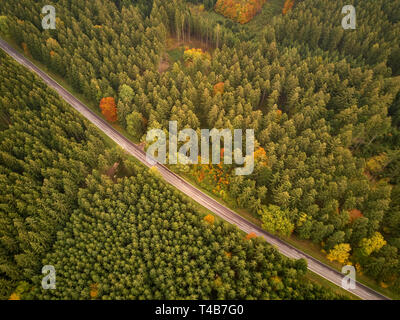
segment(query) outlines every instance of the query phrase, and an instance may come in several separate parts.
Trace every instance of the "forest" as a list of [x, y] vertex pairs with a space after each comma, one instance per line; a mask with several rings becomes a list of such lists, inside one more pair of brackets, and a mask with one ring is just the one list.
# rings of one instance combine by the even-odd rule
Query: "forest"
[[[269, 1], [280, 5], [279, 13], [267, 19], [269, 0], [245, 22], [232, 11], [228, 15], [219, 9], [226, 3], [243, 2], [214, 0], [94, 1], [60, 0], [55, 3], [57, 14], [57, 30], [42, 30], [40, 11], [46, 1], [6, 0], [0, 12], [0, 33], [12, 38], [26, 53], [67, 80], [73, 88], [95, 103], [110, 122], [116, 122], [139, 142], [144, 142], [147, 130], [154, 128], [168, 129], [168, 121], [176, 120], [180, 128], [205, 128], [254, 129], [256, 137], [255, 169], [251, 177], [234, 176], [233, 165], [198, 165], [173, 167], [177, 172], [195, 177], [198, 185], [220, 198], [248, 211], [262, 222], [263, 228], [272, 233], [284, 236], [292, 235], [319, 245], [329, 260], [356, 266], [357, 271], [375, 280], [379, 286], [400, 293], [400, 42], [400, 2], [377, 0], [350, 1], [357, 9], [357, 30], [345, 30], [341, 27], [343, 0]], [[33, 262], [31, 244], [41, 244], [37, 250], [42, 253], [54, 243], [54, 252], [46, 256], [46, 261], [61, 259], [72, 268], [81, 252], [96, 251], [97, 246], [107, 239], [83, 239], [78, 250], [69, 239], [77, 230], [92, 227], [99, 234], [107, 233], [111, 238], [124, 244], [124, 235], [112, 235], [105, 212], [100, 225], [93, 219], [99, 211], [121, 212], [112, 191], [114, 187], [120, 193], [138, 177], [134, 174], [110, 186], [109, 192], [102, 191], [102, 177], [88, 178], [93, 170], [98, 170], [100, 160], [91, 156], [103, 154], [101, 166], [110, 165], [122, 156], [116, 151], [105, 151], [103, 141], [74, 117], [73, 123], [45, 120], [51, 113], [38, 114], [35, 125], [43, 122], [43, 128], [18, 131], [11, 119], [19, 109], [8, 107], [17, 104], [29, 109], [15, 118], [26, 117], [40, 107], [43, 96], [33, 93], [19, 99], [14, 84], [6, 88], [2, 80], [2, 131], [14, 130], [32, 143], [19, 149], [11, 146], [10, 139], [2, 138], [2, 159], [4, 183], [9, 189], [26, 169], [36, 179], [28, 189], [37, 194], [23, 198], [24, 191], [16, 191], [13, 197], [7, 191], [3, 196], [2, 219], [14, 219], [11, 213], [21, 209], [29, 225], [14, 223], [21, 231], [2, 229], [5, 262], [0, 264], [6, 282], [31, 278], [37, 264]], [[50, 200], [56, 192], [59, 200], [54, 203], [42, 196], [43, 206], [60, 206], [64, 209], [57, 217], [59, 228], [43, 231], [36, 220], [30, 221], [27, 216], [36, 205], [28, 205], [29, 199], [42, 193], [43, 184]], [[174, 297], [261, 297], [265, 292], [255, 285], [251, 293], [239, 293], [235, 283], [229, 282], [229, 288], [208, 291], [186, 284], [187, 291], [176, 291]], [[148, 279], [129, 279], [128, 267], [120, 260], [127, 282], [147, 283], [142, 293], [128, 287], [104, 296], [166, 297], [164, 289], [154, 289], [149, 283], [160, 281], [158, 270]], [[53, 141], [41, 142], [48, 151], [35, 151], [32, 135], [53, 128], [56, 124], [62, 127], [54, 129], [66, 134], [64, 140], [73, 141], [78, 152], [63, 154], [62, 144]], [[119, 221], [115, 228], [137, 230], [139, 223], [150, 226], [148, 217], [139, 214], [135, 220]], [[178, 208], [176, 217], [166, 210], [150, 209], [160, 211], [153, 218], [188, 219]], [[65, 297], [87, 296], [90, 289], [75, 284]], [[175, 59], [167, 44], [171, 38], [177, 47], [186, 46], [181, 59]], [[79, 278], [82, 284], [91, 279], [94, 287], [106, 278], [89, 279], [90, 270]], [[99, 194], [94, 208], [90, 193], [84, 189], [86, 183], [92, 183], [91, 192]], [[20, 232], [36, 239], [27, 243], [14, 240]], [[150, 183], [148, 190], [135, 190], [139, 198], [147, 198], [153, 190]], [[247, 271], [252, 282], [259, 267], [258, 262]], [[267, 253], [257, 244], [247, 255]], [[146, 244], [138, 240], [131, 245], [145, 252]], [[168, 56], [167, 68], [161, 73], [159, 64]], [[204, 228], [203, 221], [191, 224], [195, 231]], [[43, 170], [63, 179], [45, 178]], [[95, 257], [87, 257], [86, 264], [95, 265]], [[39, 157], [35, 160], [35, 154], [47, 154], [48, 161]], [[29, 228], [35, 228], [40, 236], [30, 233]], [[110, 288], [117, 279], [107, 279]], [[58, 111], [53, 108], [53, 117], [58, 119]], [[280, 298], [295, 297], [286, 292]], [[222, 254], [221, 266], [228, 263]], [[18, 196], [24, 199], [10, 205]], [[22, 163], [29, 151], [30, 160]], [[51, 216], [52, 210], [41, 209]], [[71, 280], [65, 275], [65, 286]]]
[[[201, 214], [183, 195], [163, 181], [154, 170], [147, 170], [115, 147], [110, 147], [96, 129], [74, 111], [40, 80], [1, 52], [0, 78], [2, 122], [0, 153], [1, 212], [0, 293], [2, 299], [264, 299], [338, 299], [337, 295], [304, 279], [308, 264], [303, 260], [291, 260], [279, 254], [277, 250], [259, 238], [248, 237], [236, 228], [209, 215]], [[42, 290], [42, 265], [53, 265], [57, 273], [57, 290]]]
[[215, 11], [222, 14], [224, 16], [242, 24], [249, 22], [261, 9], [266, 0], [218, 0], [215, 5]]

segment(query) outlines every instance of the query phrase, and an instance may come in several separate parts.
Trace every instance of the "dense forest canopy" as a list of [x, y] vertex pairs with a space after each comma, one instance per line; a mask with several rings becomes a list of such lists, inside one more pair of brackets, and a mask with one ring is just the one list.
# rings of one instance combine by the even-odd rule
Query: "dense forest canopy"
[[[178, 172], [194, 175], [200, 185], [227, 201], [233, 199], [239, 207], [245, 208], [261, 220], [266, 230], [286, 235], [291, 233], [319, 244], [331, 260], [355, 264], [359, 270], [395, 291], [400, 291], [400, 171], [400, 119], [400, 2], [377, 0], [350, 1], [357, 9], [357, 30], [343, 30], [341, 9], [348, 1], [311, 0], [297, 1], [283, 15], [284, 1], [270, 0], [279, 12], [271, 18], [267, 0], [262, 11], [246, 24], [239, 24], [214, 12], [217, 2], [212, 0], [94, 1], [61, 0], [56, 2], [57, 30], [42, 30], [40, 10], [46, 1], [5, 1], [1, 10], [0, 28], [19, 44], [27, 54], [47, 65], [53, 71], [66, 78], [76, 91], [83, 94], [99, 105], [101, 101], [115, 101], [116, 120], [131, 136], [143, 141], [148, 130], [154, 128], [168, 129], [168, 121], [177, 120], [180, 129], [187, 127], [195, 129], [207, 128], [254, 129], [257, 142], [255, 173], [247, 177], [235, 176], [231, 165], [175, 167]], [[182, 45], [199, 50], [198, 44], [211, 58], [200, 57], [187, 60], [179, 51]], [[91, 162], [87, 170], [95, 168], [96, 164]]]
[[[262, 239], [248, 239], [237, 228], [213, 218], [203, 217], [183, 195], [162, 181], [160, 177], [129, 159], [119, 149], [109, 149], [95, 128], [69, 107], [39, 79], [1, 52], [0, 83], [2, 119], [6, 120], [1, 131], [0, 160], [1, 208], [0, 292], [3, 299], [8, 297], [12, 288], [16, 286], [12, 299], [205, 299], [334, 299], [338, 296], [305, 279], [306, 261], [286, 259]], [[42, 265], [53, 265], [57, 273], [57, 290], [42, 290]], [[110, 167], [119, 169], [110, 175]]]
[[34, 75], [20, 67], [2, 52], [0, 52], [1, 63], [0, 68], [0, 110], [1, 114], [0, 149], [0, 240], [0, 268], [1, 280], [0, 292], [2, 299], [18, 281], [30, 279], [41, 270], [41, 258], [50, 251], [58, 232], [62, 230], [73, 212], [78, 206], [78, 190], [86, 184], [85, 179], [95, 169], [102, 171], [120, 158], [117, 150], [106, 149], [104, 142], [96, 129], [71, 110], [70, 106], [61, 101], [59, 97]]

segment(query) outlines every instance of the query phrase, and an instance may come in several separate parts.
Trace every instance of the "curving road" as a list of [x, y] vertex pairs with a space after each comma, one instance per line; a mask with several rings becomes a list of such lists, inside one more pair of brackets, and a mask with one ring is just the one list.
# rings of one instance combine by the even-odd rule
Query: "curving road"
[[[0, 39], [0, 48], [22, 65], [29, 69], [43, 79], [45, 83], [58, 92], [61, 97], [120, 146], [148, 167], [155, 165], [165, 180], [190, 197], [228, 222], [235, 225], [247, 233], [253, 232], [262, 237], [287, 257], [296, 259], [303, 258], [307, 260], [309, 269], [317, 274], [339, 286], [341, 285], [344, 275], [305, 253], [276, 237], [263, 230], [257, 226], [243, 218], [233, 211], [218, 202], [195, 187], [174, 173], [164, 166], [147, 159], [145, 152], [118, 132], [104, 120], [98, 116], [54, 80], [41, 70], [2, 39]], [[347, 290], [362, 299], [369, 300], [390, 300], [390, 299], [357, 281], [355, 289]]]

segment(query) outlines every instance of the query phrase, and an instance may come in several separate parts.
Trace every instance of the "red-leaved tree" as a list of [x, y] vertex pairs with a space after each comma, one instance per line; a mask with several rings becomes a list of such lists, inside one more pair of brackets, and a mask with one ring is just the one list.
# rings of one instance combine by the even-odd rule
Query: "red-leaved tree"
[[110, 97], [106, 97], [100, 100], [100, 108], [102, 111], [102, 113], [108, 121], [112, 122], [116, 122], [117, 120], [117, 113], [116, 104], [114, 98]]

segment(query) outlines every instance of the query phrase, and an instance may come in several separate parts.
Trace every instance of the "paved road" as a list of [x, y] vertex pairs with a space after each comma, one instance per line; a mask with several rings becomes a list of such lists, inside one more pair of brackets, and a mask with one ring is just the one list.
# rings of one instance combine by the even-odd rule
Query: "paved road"
[[[228, 222], [237, 226], [242, 230], [247, 233], [253, 232], [262, 237], [269, 243], [276, 247], [281, 253], [288, 257], [297, 259], [302, 258], [307, 260], [309, 269], [326, 279], [340, 286], [344, 275], [301, 251], [278, 238], [270, 234], [243, 218], [233, 211], [224, 206], [195, 187], [177, 175], [161, 164], [148, 161], [145, 152], [138, 147], [113, 128], [108, 123], [98, 116], [54, 80], [19, 53], [6, 42], [0, 39], [0, 47], [13, 58], [18, 62], [35, 73], [40, 77], [52, 88], [58, 92], [60, 96], [85, 117], [119, 145], [148, 167], [155, 165], [165, 180], [184, 193]], [[362, 299], [369, 300], [388, 300], [390, 299], [369, 288], [364, 285], [357, 282], [355, 289], [348, 290]]]

